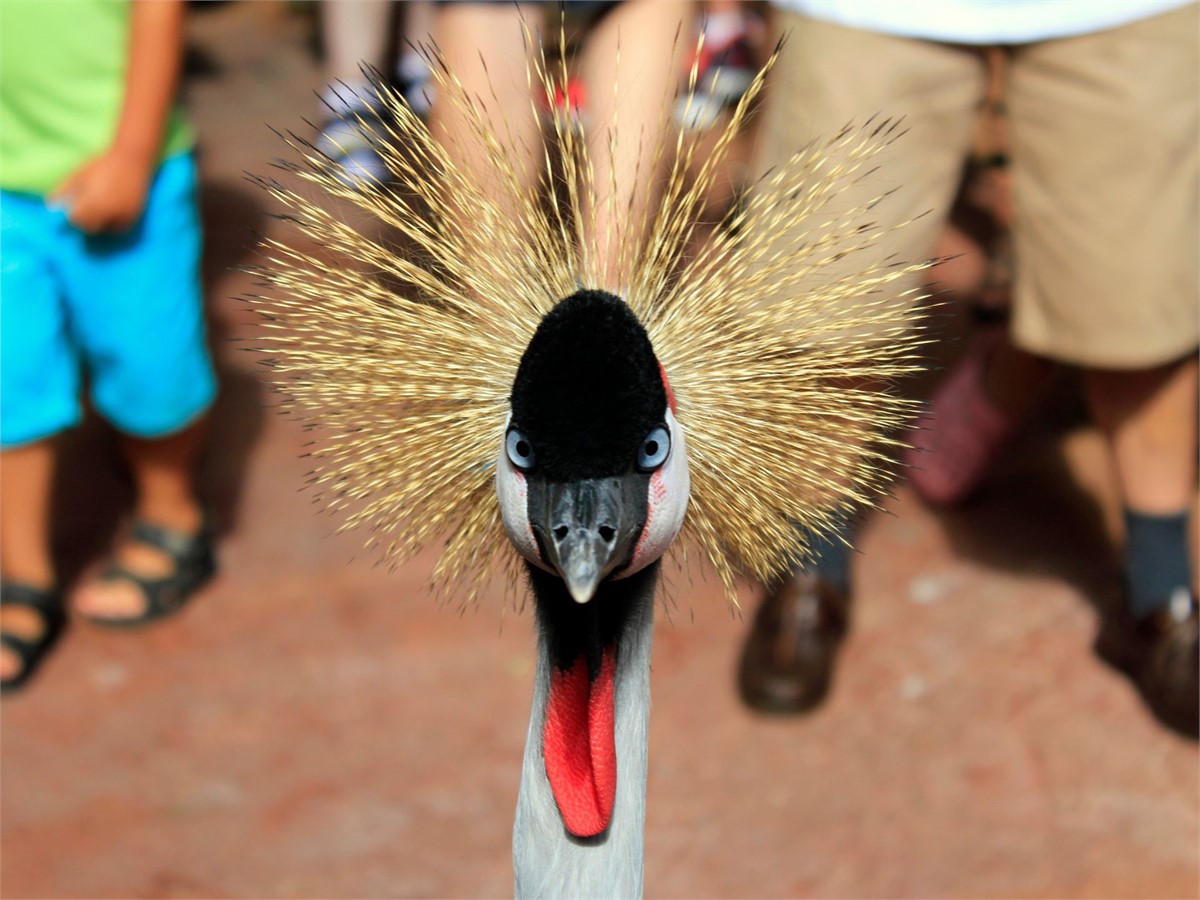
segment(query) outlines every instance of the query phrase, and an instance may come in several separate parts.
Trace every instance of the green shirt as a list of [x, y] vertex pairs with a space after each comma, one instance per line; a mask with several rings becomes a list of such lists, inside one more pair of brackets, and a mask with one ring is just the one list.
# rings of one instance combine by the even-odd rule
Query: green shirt
[[[0, 0], [0, 188], [45, 196], [82, 165], [107, 149], [115, 136], [124, 97], [130, 27], [130, 0]], [[170, 114], [163, 139], [161, 159], [191, 148], [194, 136], [177, 108]]]

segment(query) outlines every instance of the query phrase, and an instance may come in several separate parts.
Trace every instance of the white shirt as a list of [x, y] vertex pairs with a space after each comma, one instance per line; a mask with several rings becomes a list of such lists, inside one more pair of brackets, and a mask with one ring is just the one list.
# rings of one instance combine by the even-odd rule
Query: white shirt
[[778, 6], [824, 21], [894, 35], [965, 44], [1016, 44], [1086, 34], [1127, 24], [1185, 6], [1193, 0], [775, 0]]

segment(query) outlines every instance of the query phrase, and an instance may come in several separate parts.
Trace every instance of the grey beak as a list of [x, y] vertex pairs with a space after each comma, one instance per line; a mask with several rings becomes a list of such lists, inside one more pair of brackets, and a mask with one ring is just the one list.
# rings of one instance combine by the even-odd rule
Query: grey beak
[[588, 602], [594, 594], [597, 586], [607, 572], [608, 546], [593, 532], [585, 535], [573, 534], [557, 546], [558, 565], [569, 592], [575, 601], [581, 604]]
[[644, 524], [645, 502], [637, 503], [636, 496], [639, 486], [630, 479], [617, 477], [556, 484], [546, 484], [536, 497], [532, 490], [529, 497], [531, 522], [539, 538], [543, 554], [563, 578], [570, 595], [580, 604], [589, 602], [603, 578], [630, 560], [634, 543]]

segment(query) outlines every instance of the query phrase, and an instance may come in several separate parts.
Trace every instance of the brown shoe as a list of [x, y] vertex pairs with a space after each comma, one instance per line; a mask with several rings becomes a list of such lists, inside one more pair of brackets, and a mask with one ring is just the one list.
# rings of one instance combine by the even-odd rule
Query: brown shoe
[[741, 657], [738, 682], [743, 701], [752, 708], [764, 712], [783, 714], [803, 713], [818, 706], [828, 692], [838, 649], [848, 627], [849, 599], [846, 592], [814, 574], [802, 572], [790, 576], [769, 592], [760, 605]]
[[1099, 654], [1127, 674], [1138, 688], [1148, 708], [1163, 724], [1189, 737], [1200, 737], [1200, 619], [1196, 597], [1184, 589], [1177, 590], [1164, 608], [1144, 618], [1134, 619], [1127, 613], [1110, 616], [1104, 623], [1097, 642]]

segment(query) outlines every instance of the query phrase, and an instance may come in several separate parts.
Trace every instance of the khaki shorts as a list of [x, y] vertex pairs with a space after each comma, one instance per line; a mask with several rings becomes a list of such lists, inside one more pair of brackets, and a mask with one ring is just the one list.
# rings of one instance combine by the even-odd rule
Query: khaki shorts
[[[1013, 171], [1017, 273], [1014, 291], [1013, 336], [1018, 345], [1039, 355], [1092, 368], [1139, 369], [1167, 363], [1195, 350], [1200, 339], [1200, 208], [1200, 74], [1198, 42], [1200, 7], [1194, 6], [1090, 35], [1011, 47], [1005, 92]], [[773, 78], [762, 146], [762, 168], [776, 164], [810, 141], [875, 115], [904, 116], [908, 132], [887, 149], [868, 191], [897, 189], [877, 211], [882, 222], [929, 214], [889, 236], [889, 249], [908, 261], [930, 257], [952, 202], [986, 88], [986, 66], [980, 49], [882, 35], [781, 13], [787, 43]]]

